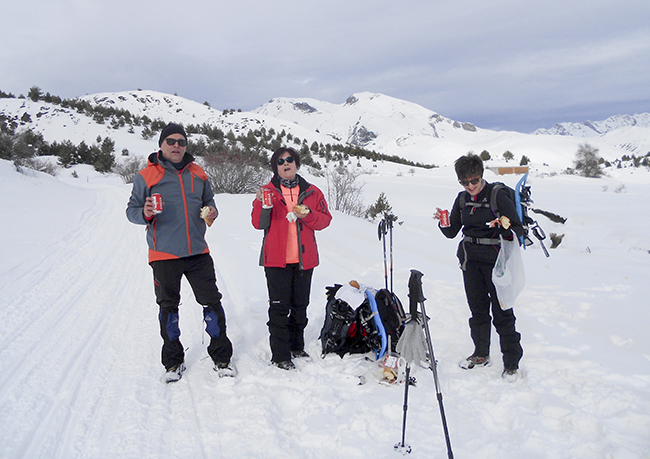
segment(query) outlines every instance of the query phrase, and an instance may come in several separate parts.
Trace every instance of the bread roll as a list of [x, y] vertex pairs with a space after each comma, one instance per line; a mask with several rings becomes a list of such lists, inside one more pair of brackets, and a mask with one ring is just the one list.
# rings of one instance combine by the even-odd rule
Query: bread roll
[[208, 218], [208, 216], [210, 212], [210, 208], [208, 206], [201, 208], [201, 218], [203, 218], [208, 226], [209, 227], [213, 224], [214, 220], [210, 218]]
[[310, 209], [306, 206], [301, 204], [297, 204], [299, 205], [294, 206], [293, 211], [297, 216], [303, 217], [307, 215], [310, 211]]

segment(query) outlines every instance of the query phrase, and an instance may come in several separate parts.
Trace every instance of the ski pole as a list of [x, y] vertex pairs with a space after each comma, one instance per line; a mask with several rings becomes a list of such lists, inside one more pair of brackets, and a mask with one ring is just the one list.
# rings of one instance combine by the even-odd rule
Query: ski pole
[[385, 286], [388, 290], [388, 269], [387, 265], [386, 242], [386, 231], [387, 233], [386, 219], [382, 219], [379, 224], [378, 229], [378, 234], [379, 238], [383, 243], [383, 255], [384, 259], [385, 277]]
[[391, 278], [390, 285], [390, 291], [392, 294], [393, 290], [393, 217], [392, 213], [389, 217], [389, 224], [388, 222], [390, 237], [390, 280]]
[[402, 435], [401, 443], [396, 444], [394, 448], [396, 451], [400, 451], [404, 454], [411, 453], [411, 446], [405, 445], [405, 440], [406, 424], [408, 405], [408, 390], [410, 383], [410, 363], [406, 363], [406, 372], [404, 397], [403, 412]]
[[412, 269], [409, 281], [409, 296], [412, 308], [413, 302], [417, 302], [421, 306], [422, 324], [425, 334], [425, 340], [427, 344], [430, 362], [429, 366], [433, 375], [442, 422], [443, 430], [445, 437], [449, 459], [453, 459], [453, 455], [446, 419], [443, 403], [443, 398], [437, 374], [437, 363], [435, 359], [433, 349], [424, 302], [425, 300], [422, 290], [422, 279], [423, 273], [416, 270]]

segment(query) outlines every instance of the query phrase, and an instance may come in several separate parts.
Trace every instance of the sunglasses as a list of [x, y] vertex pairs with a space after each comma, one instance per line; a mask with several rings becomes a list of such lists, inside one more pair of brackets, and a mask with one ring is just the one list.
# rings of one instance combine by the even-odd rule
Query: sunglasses
[[283, 165], [285, 162], [290, 164], [294, 162], [294, 157], [292, 156], [290, 156], [285, 159], [286, 158], [280, 158], [277, 160], [277, 164], [279, 165]]
[[178, 143], [179, 147], [186, 147], [187, 143], [187, 141], [186, 139], [182, 139], [166, 138], [165, 141], [168, 144], [166, 145], [172, 146]]
[[475, 179], [467, 180], [459, 180], [459, 183], [463, 186], [465, 187], [469, 185], [469, 184], [476, 185], [481, 182], [481, 178], [473, 178]]

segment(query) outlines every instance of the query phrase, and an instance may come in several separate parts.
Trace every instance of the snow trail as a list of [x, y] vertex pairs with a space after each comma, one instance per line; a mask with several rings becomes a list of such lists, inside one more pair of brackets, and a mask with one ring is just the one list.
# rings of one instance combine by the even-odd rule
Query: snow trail
[[[206, 353], [207, 342], [201, 311], [185, 281], [182, 286], [181, 339], [187, 350], [187, 372], [177, 384], [163, 385], [157, 314], [143, 228], [127, 222], [124, 212], [131, 188], [114, 177], [88, 173], [83, 180], [17, 176], [0, 161], [0, 191], [29, 195], [37, 180], [39, 200], [46, 196], [43, 214], [35, 219], [5, 200], [0, 211], [30, 222], [3, 233], [21, 253], [0, 261], [0, 456], [16, 458], [174, 458], [178, 457], [325, 458], [394, 457], [393, 447], [401, 438], [403, 387], [388, 387], [375, 382], [375, 365], [360, 356], [320, 356], [319, 332], [323, 322], [326, 286], [355, 279], [380, 287], [385, 283], [382, 252], [374, 224], [336, 213], [331, 227], [317, 235], [322, 260], [314, 275], [306, 343], [313, 362], [297, 361], [298, 371], [286, 372], [269, 365], [266, 283], [258, 259], [262, 234], [250, 226], [250, 196], [216, 196], [221, 215], [207, 234], [216, 269], [239, 375], [235, 378], [218, 378]], [[603, 180], [600, 184], [571, 177], [537, 179], [533, 186], [542, 206], [570, 218], [562, 227], [540, 220], [547, 233], [559, 229], [567, 234], [562, 245], [545, 260], [538, 247], [525, 253], [528, 283], [515, 308], [524, 348], [521, 379], [510, 385], [502, 380], [497, 336], [493, 335], [493, 367], [465, 372], [457, 363], [471, 351], [461, 274], [454, 258], [457, 241], [445, 241], [411, 195], [427, 195], [432, 203], [451, 203], [453, 182], [446, 171], [418, 171], [414, 177], [391, 177], [388, 196], [403, 224], [394, 229], [395, 291], [406, 306], [409, 268], [422, 270], [424, 292], [452, 445], [456, 458], [529, 458], [643, 459], [650, 448], [650, 344], [644, 328], [650, 318], [645, 302], [650, 293], [646, 279], [650, 247], [643, 234], [650, 217], [641, 214], [627, 231], [602, 218], [602, 214], [631, 212], [648, 185], [630, 184], [628, 194], [601, 190], [624, 178]], [[416, 367], [417, 386], [410, 391], [406, 440], [413, 448], [412, 457], [447, 457], [431, 371]], [[585, 201], [577, 211], [565, 198], [577, 185], [606, 199]], [[369, 197], [382, 187], [382, 175], [367, 176]], [[359, 375], [367, 375], [368, 383], [359, 386]]]

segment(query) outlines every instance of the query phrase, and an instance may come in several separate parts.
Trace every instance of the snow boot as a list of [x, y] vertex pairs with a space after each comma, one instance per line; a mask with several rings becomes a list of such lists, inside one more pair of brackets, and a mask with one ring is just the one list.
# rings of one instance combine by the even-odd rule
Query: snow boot
[[291, 354], [292, 358], [297, 358], [304, 359], [307, 361], [312, 361], [312, 359], [310, 355], [306, 352], [303, 350], [299, 350], [301, 351], [291, 351]]
[[467, 358], [459, 363], [459, 366], [464, 369], [472, 369], [476, 367], [482, 367], [491, 365], [490, 358], [489, 356], [485, 356], [481, 357], [481, 356], [472, 355]]
[[232, 362], [218, 362], [214, 364], [214, 369], [218, 374], [219, 378], [228, 377], [235, 377], [237, 373], [236, 368]]
[[179, 381], [182, 377], [182, 375], [186, 368], [184, 363], [180, 363], [169, 368], [163, 376], [163, 382], [167, 383], [171, 383]]
[[292, 360], [287, 360], [278, 362], [273, 361], [271, 362], [273, 365], [283, 370], [287, 370], [287, 371], [291, 370], [295, 370], [296, 368]]
[[504, 369], [503, 373], [502, 374], [502, 378], [508, 382], [512, 383], [518, 380], [518, 370], [516, 369]]

